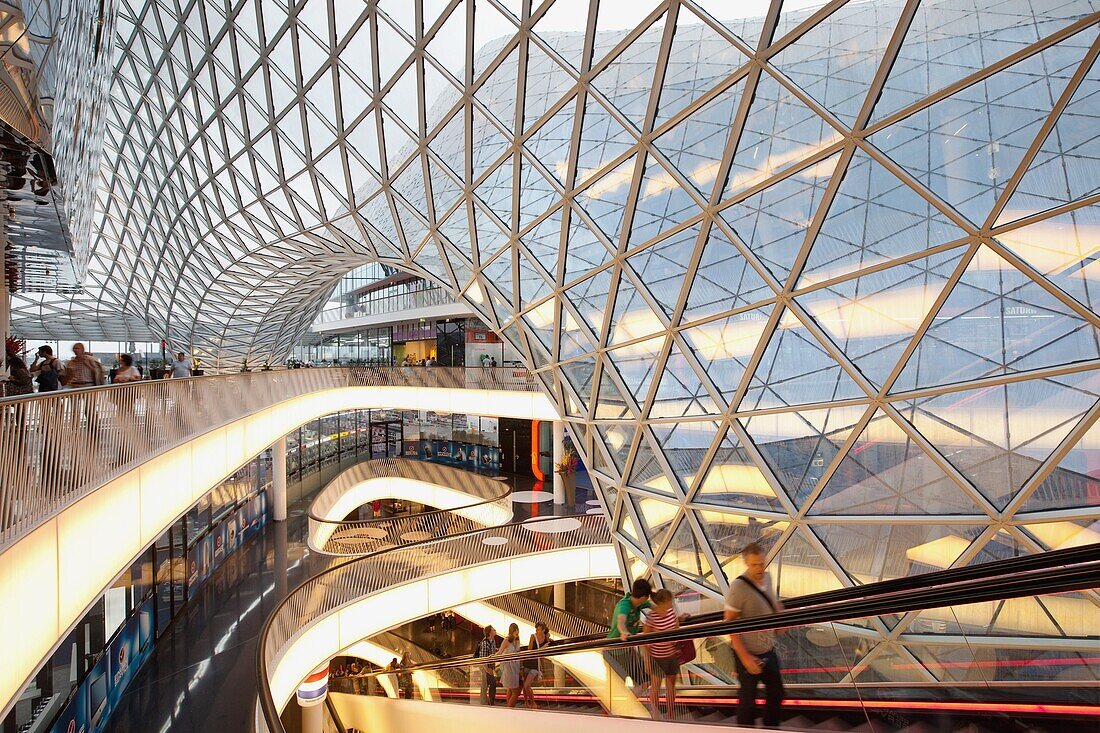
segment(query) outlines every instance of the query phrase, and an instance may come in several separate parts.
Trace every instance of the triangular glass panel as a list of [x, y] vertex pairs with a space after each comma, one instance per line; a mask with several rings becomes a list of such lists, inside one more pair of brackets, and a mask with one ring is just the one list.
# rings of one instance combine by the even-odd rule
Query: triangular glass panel
[[507, 299], [512, 300], [513, 294], [512, 249], [507, 249], [483, 266], [483, 275], [486, 281], [498, 288]]
[[[605, 165], [631, 148], [638, 141], [592, 96], [588, 96], [577, 147], [577, 186], [582, 185]], [[632, 172], [626, 176], [627, 184], [632, 176]]]
[[519, 58], [519, 47], [516, 46], [474, 94], [475, 98], [484, 105], [505, 130], [514, 130], [515, 124]]
[[785, 511], [784, 505], [778, 500], [775, 491], [763, 472], [749, 456], [732, 426], [726, 432], [711, 463], [701, 481], [692, 502], [699, 504], [729, 509], [763, 510], [781, 512]]
[[609, 347], [652, 335], [667, 328], [661, 319], [656, 315], [628, 277], [624, 273], [619, 279], [611, 320], [609, 325], [610, 333], [608, 340]]
[[972, 566], [1035, 554], [1030, 544], [1022, 540], [1014, 533], [1002, 528], [998, 530], [980, 550], [972, 555], [967, 565]]
[[[617, 248], [631, 182], [634, 173], [635, 159], [631, 156], [583, 190], [576, 199], [611, 243], [613, 247]], [[572, 241], [572, 230], [569, 237]]]
[[1045, 550], [1058, 550], [1097, 544], [1100, 540], [1100, 521], [1093, 519], [1070, 519], [1060, 521], [1028, 523], [1022, 525], [1029, 535], [1035, 538]]
[[[466, 40], [467, 28], [465, 3], [461, 0], [427, 43], [425, 53], [437, 61], [440, 67], [450, 73], [462, 84], [466, 84]], [[369, 23], [364, 23], [364, 27], [369, 28]]]
[[561, 195], [542, 174], [530, 162], [527, 157], [520, 155], [521, 162], [519, 184], [519, 219], [516, 226], [522, 230], [528, 226], [540, 215], [560, 199]]
[[783, 520], [762, 519], [746, 515], [742, 512], [713, 511], [699, 508], [694, 511], [705, 536], [721, 565], [721, 569], [727, 580], [732, 581], [746, 570], [740, 552], [750, 543], [755, 541], [767, 555], [789, 527], [789, 521]]
[[[746, 62], [747, 58], [737, 49], [687, 6], [681, 5], [677, 13], [676, 24], [663, 81], [654, 128], [659, 126], [721, 82]], [[735, 110], [741, 92], [738, 85], [732, 89], [736, 94], [730, 105]], [[712, 129], [703, 138], [712, 138], [716, 132]], [[719, 146], [723, 146], [728, 133], [726, 129]], [[730, 112], [726, 123], [727, 127], [735, 112]]]
[[[924, 3], [917, 8], [874, 110], [873, 119], [879, 120], [921, 99], [938, 90], [997, 62], [1052, 34], [1095, 11], [1097, 5], [1091, 0], [1074, 0], [1065, 2], [1031, 4], [1017, 1], [995, 4], [981, 2], [949, 3]], [[1082, 48], [1082, 55], [1087, 47], [1087, 42]]]
[[1004, 187], [1011, 177], [1081, 60], [1084, 53], [1073, 38], [1048, 48], [998, 73], [960, 91], [870, 136], [869, 140], [919, 180], [977, 225], [983, 224]]
[[696, 0], [695, 5], [703, 9], [711, 19], [727, 29], [735, 35], [751, 48], [756, 48], [759, 40], [767, 8], [766, 4], [754, 12], [736, 13], [730, 13], [729, 0]]
[[780, 319], [761, 358], [738, 410], [743, 412], [762, 409], [858, 398], [867, 396], [790, 310], [785, 310]]
[[524, 130], [530, 126], [575, 86], [576, 80], [562, 66], [547, 55], [538, 44], [533, 42], [528, 44], [528, 57], [525, 80], [523, 123]]
[[638, 404], [644, 403], [651, 383], [655, 375], [657, 360], [663, 348], [665, 339], [662, 335], [654, 338], [609, 351], [607, 356], [615, 367], [624, 383]]
[[874, 385], [881, 386], [894, 368], [912, 337], [931, 309], [957, 266], [965, 248], [959, 248], [861, 276], [800, 296], [797, 301], [817, 324], [827, 332], [837, 346]]
[[511, 41], [517, 30], [516, 26], [507, 15], [503, 14], [491, 3], [486, 0], [468, 0], [475, 3], [472, 44], [474, 57], [473, 72], [474, 79], [480, 76], [507, 43]]
[[937, 314], [894, 386], [894, 391], [947, 384], [1094, 359], [1100, 356], [1100, 331], [994, 252], [983, 246], [979, 250]]
[[700, 209], [683, 188], [679, 181], [651, 154], [647, 159], [635, 206], [633, 208], [633, 216], [628, 244], [632, 246], [641, 244], [701, 213]]
[[654, 144], [684, 176], [688, 178], [699, 192], [709, 198], [712, 192], [743, 89], [743, 82], [738, 82], [723, 92], [655, 140]]
[[571, 100], [539, 127], [537, 131], [524, 142], [525, 148], [553, 174], [561, 184], [568, 185], [568, 163], [574, 124], [576, 102]]
[[650, 428], [656, 438], [657, 446], [668, 462], [681, 488], [686, 492], [695, 484], [700, 467], [708, 450], [715, 439], [718, 425], [713, 419], [709, 420], [651, 424]]
[[772, 297], [774, 293], [733, 244], [719, 226], [712, 225], [688, 294], [686, 306], [681, 321], [686, 323]]
[[[510, 226], [512, 219], [513, 185], [513, 164], [512, 157], [508, 157], [487, 176], [475, 189], [475, 193], [506, 226]], [[488, 251], [482, 245], [481, 249], [482, 255], [487, 255]]]
[[853, 127], [903, 7], [896, 4], [848, 5], [831, 14], [773, 57], [770, 62], [849, 127]]
[[[464, 130], [465, 110], [459, 109], [429, 144], [429, 148], [441, 158], [458, 180], [464, 181], [466, 172], [465, 155]], [[368, 117], [364, 124], [368, 123], [373, 126], [373, 117]]]
[[585, 403], [583, 409], [587, 410], [587, 401], [592, 392], [593, 379], [595, 367], [595, 357], [587, 357], [582, 359], [568, 362], [561, 365], [562, 374], [580, 398]]
[[519, 283], [519, 295], [518, 302], [519, 310], [525, 310], [531, 304], [550, 294], [552, 287], [539, 267], [528, 259], [526, 254], [521, 251], [517, 255], [517, 259]]
[[[640, 2], [629, 2], [605, 3], [599, 7], [597, 12], [591, 65], [594, 68], [602, 64], [607, 54], [631, 32], [637, 28], [657, 5], [662, 4], [657, 0], [644, 0]], [[643, 45], [657, 47], [660, 43], [664, 22], [663, 15], [653, 24], [624, 51], [620, 53], [620, 58], [634, 46]], [[577, 19], [573, 20], [573, 29], [576, 30]]]
[[840, 156], [833, 156], [796, 173], [721, 212], [723, 219], [781, 283], [786, 281], [796, 258], [803, 245], [808, 229]]
[[661, 546], [668, 537], [676, 522], [684, 514], [678, 505], [654, 498], [645, 498], [633, 496], [633, 500], [638, 508], [639, 514], [647, 530], [646, 535], [649, 540], [651, 547], [656, 548]]
[[479, 261], [484, 261], [490, 258], [498, 251], [509, 244], [510, 239], [508, 235], [502, 231], [496, 220], [479, 205], [472, 205], [472, 210], [474, 214], [473, 218], [479, 255]]
[[676, 528], [672, 533], [667, 547], [659, 560], [659, 564], [671, 570], [698, 582], [702, 582], [712, 575], [709, 562], [706, 558], [698, 540], [691, 528], [689, 520], [685, 515], [679, 522]]
[[772, 575], [777, 593], [782, 598], [791, 598], [840, 589], [844, 586], [830, 565], [816, 548], [801, 535], [802, 530], [796, 530], [787, 540], [769, 565], [769, 571]]
[[584, 354], [588, 354], [596, 350], [596, 345], [592, 340], [588, 333], [574, 317], [569, 310], [563, 307], [560, 329], [557, 335], [560, 340], [560, 348], [558, 356], [560, 360], [570, 359]]
[[[870, 651], [865, 658], [856, 663], [852, 671], [852, 677], [857, 684], [872, 683], [907, 683], [918, 684], [927, 680], [927, 671], [902, 647], [878, 646], [870, 646]], [[887, 622], [888, 626], [893, 625]]]
[[552, 352], [558, 332], [555, 325], [557, 306], [555, 299], [551, 298], [524, 313], [521, 318], [526, 325], [528, 333], [535, 335], [538, 340], [547, 352]]
[[1100, 66], [1094, 62], [1087, 76], [1083, 79], [1065, 108], [998, 218], [997, 226], [1047, 209], [1097, 194], [1100, 189], [1095, 173], [1100, 157], [1100, 137], [1096, 133], [1098, 122], [1097, 101], [1100, 97]]
[[696, 224], [688, 228], [675, 233], [658, 243], [630, 256], [626, 262], [663, 310], [666, 317], [670, 317], [675, 309], [688, 264], [692, 256], [701, 225]]
[[579, 69], [581, 65], [581, 58], [586, 34], [582, 32], [587, 22], [587, 17], [578, 18], [576, 6], [566, 2], [554, 2], [532, 27], [533, 34], [549, 48], [575, 69]]
[[1070, 450], [1046, 479], [1033, 491], [1019, 512], [1027, 512], [1092, 507], [1100, 505], [1100, 451], [1100, 422], [1095, 422]]
[[1094, 205], [1072, 210], [1048, 219], [997, 235], [997, 240], [1009, 248], [1048, 279], [1093, 312], [1100, 312], [1100, 237], [1096, 234], [1100, 229], [1100, 206]]
[[642, 438], [635, 452], [635, 458], [629, 472], [628, 483], [632, 486], [649, 491], [670, 496], [675, 494], [673, 486], [656, 456], [656, 452], [647, 436], [643, 433]]
[[756, 349], [765, 330], [769, 314], [769, 310], [751, 310], [683, 330], [679, 333], [687, 342], [692, 352], [699, 361], [708, 377], [716, 386], [726, 400], [731, 399], [739, 387], [750, 359]]
[[520, 237], [521, 241], [531, 253], [535, 261], [541, 264], [552, 277], [556, 277], [559, 255], [561, 251], [562, 215], [560, 207], [543, 219], [537, 224]]
[[603, 317], [606, 310], [611, 276], [611, 270], [603, 270], [590, 277], [577, 283], [565, 292], [565, 297], [576, 309], [584, 321], [594, 333], [598, 334], [602, 332]]
[[812, 525], [812, 530], [821, 540], [835, 560], [854, 582], [860, 585], [932, 572], [952, 567], [973, 542], [985, 529], [984, 525], [962, 525], [891, 523], [830, 524]]
[[718, 413], [719, 409], [705, 388], [688, 360], [674, 343], [659, 382], [649, 414], [650, 418], [665, 418], [695, 416]]
[[[628, 510], [627, 505], [633, 505], [634, 499], [628, 494], [623, 493], [625, 499], [619, 522], [619, 531], [637, 548], [648, 547], [648, 543], [642, 541], [643, 534], [638, 531], [636, 523], [632, 515]], [[646, 566], [643, 560], [629, 551], [625, 554], [635, 560], [631, 571], [644, 573]]]
[[452, 179], [449, 173], [445, 172], [445, 167], [427, 155], [429, 166], [435, 214], [437, 218], [442, 219], [462, 195], [462, 189], [459, 184]]
[[980, 388], [898, 403], [898, 408], [939, 451], [999, 509], [1003, 509], [1100, 397], [1100, 375], [1094, 372], [1040, 380], [1032, 380]]
[[445, 237], [468, 259], [473, 260], [476, 248], [473, 243], [470, 232], [468, 210], [466, 205], [460, 205], [440, 226], [439, 231]]
[[760, 74], [751, 107], [732, 162], [723, 197], [728, 198], [740, 192], [760, 184], [842, 139], [840, 133], [807, 107], [766, 71]]
[[[490, 165], [500, 158], [509, 146], [509, 141], [491, 121], [474, 106], [472, 133], [473, 146], [472, 153], [472, 167], [474, 180], [479, 178], [486, 169]], [[465, 144], [458, 140], [458, 150], [462, 151]], [[462, 116], [460, 111], [458, 118]]]
[[810, 515], [942, 515], [983, 513], [970, 497], [888, 416], [880, 410], [874, 416], [857, 439], [809, 510]]
[[861, 406], [839, 407], [755, 416], [743, 422], [745, 430], [762, 455], [783, 489], [797, 506], [801, 506], [814, 490], [818, 481], [848, 438], [852, 429], [866, 410]]
[[798, 284], [799, 288], [849, 273], [924, 249], [964, 238], [968, 234], [955, 225], [927, 201], [864, 152], [857, 149], [813, 244]]
[[[612, 378], [610, 369], [606, 366], [602, 371], [596, 395], [596, 403], [595, 418], [600, 419], [628, 419], [634, 417], [634, 411]], [[630, 445], [624, 447], [619, 445], [623, 451], [624, 461]]]

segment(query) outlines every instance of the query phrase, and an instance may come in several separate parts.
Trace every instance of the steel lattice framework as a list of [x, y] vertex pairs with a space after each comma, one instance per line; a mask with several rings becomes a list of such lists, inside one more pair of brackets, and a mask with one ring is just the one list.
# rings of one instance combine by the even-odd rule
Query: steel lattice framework
[[[736, 551], [750, 539], [767, 543], [783, 594], [806, 592], [1099, 540], [1100, 278], [1100, 74], [1096, 0], [834, 1], [804, 12], [773, 5], [756, 18], [726, 19], [732, 3], [695, 0], [567, 1], [134, 0], [117, 8], [115, 80], [110, 94], [87, 297], [17, 302], [17, 330], [67, 336], [168, 337], [219, 363], [278, 359], [300, 337], [343, 272], [372, 258], [442, 282], [518, 348], [551, 391], [595, 477], [629, 575], [649, 573], [715, 597], [737, 572]], [[1057, 648], [1068, 654], [1100, 613], [1093, 594], [854, 624], [837, 633], [861, 680], [952, 680], [952, 663], [982, 655], [1033, 659]]]

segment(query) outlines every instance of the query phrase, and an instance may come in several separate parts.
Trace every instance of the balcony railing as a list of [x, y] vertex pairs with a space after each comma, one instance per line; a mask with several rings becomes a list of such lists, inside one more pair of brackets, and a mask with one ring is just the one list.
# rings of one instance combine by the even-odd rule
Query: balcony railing
[[431, 388], [537, 391], [537, 382], [522, 368], [469, 368], [347, 367], [343, 368], [287, 370], [141, 382], [114, 386], [64, 390], [31, 396], [0, 399], [0, 551], [85, 494], [163, 452], [218, 427], [298, 396], [325, 390], [358, 386], [405, 386]]

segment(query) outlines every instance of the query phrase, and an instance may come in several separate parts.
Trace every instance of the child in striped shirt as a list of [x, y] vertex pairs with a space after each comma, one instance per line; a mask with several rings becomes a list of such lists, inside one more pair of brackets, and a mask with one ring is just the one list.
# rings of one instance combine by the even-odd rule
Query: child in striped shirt
[[[672, 719], [675, 702], [677, 678], [680, 672], [679, 653], [676, 642], [657, 642], [649, 645], [651, 665], [651, 699], [654, 715], [659, 711], [659, 696], [662, 678], [666, 686], [666, 708], [668, 717]], [[644, 628], [644, 632], [668, 631], [679, 627], [680, 623], [675, 609], [671, 592], [666, 589], [661, 589], [654, 592], [651, 598], [653, 606], [646, 620]]]

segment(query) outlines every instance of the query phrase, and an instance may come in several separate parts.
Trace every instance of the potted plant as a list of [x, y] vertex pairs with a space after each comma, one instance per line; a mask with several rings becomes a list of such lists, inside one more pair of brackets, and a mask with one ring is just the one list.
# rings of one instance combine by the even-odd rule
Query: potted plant
[[575, 506], [576, 500], [575, 494], [576, 486], [576, 480], [575, 476], [580, 463], [579, 456], [571, 446], [566, 446], [561, 459], [555, 463], [554, 471], [562, 477], [562, 481], [565, 492], [565, 506], [570, 507]]

